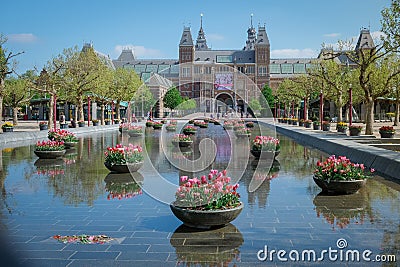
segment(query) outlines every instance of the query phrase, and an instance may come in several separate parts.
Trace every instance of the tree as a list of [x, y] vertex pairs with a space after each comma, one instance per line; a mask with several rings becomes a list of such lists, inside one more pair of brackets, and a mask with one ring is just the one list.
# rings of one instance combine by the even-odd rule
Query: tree
[[18, 126], [18, 110], [23, 104], [28, 104], [33, 95], [29, 89], [30, 88], [30, 84], [28, 80], [22, 76], [23, 77], [17, 78], [11, 77], [13, 78], [6, 79], [5, 83], [4, 98], [4, 103], [13, 109], [13, 124]]
[[392, 0], [390, 7], [385, 8], [381, 11], [382, 19], [381, 18], [382, 30], [386, 36], [386, 45], [389, 50], [399, 52], [400, 42], [400, 0]]
[[250, 100], [249, 105], [249, 106], [253, 112], [255, 115], [255, 113], [260, 111], [262, 107], [259, 100], [255, 98], [254, 98]]
[[183, 103], [179, 104], [179, 109], [184, 110], [192, 110], [196, 109], [197, 105], [195, 100], [194, 99], [185, 98], [181, 100], [183, 101], [181, 102]]
[[176, 87], [173, 87], [168, 90], [168, 91], [164, 96], [163, 100], [164, 106], [172, 110], [176, 108], [183, 100], [180, 94], [180, 93]]
[[77, 105], [77, 114], [75, 114], [75, 120], [84, 120], [83, 106], [84, 104], [84, 96], [94, 90], [95, 82], [101, 74], [103, 68], [107, 68], [95, 53], [95, 52], [92, 46], [83, 48], [82, 51], [78, 51], [76, 47], [72, 49], [65, 49], [64, 53], [66, 61], [66, 66], [63, 79], [69, 100]]
[[2, 112], [3, 110], [3, 102], [5, 86], [5, 80], [8, 75], [12, 73], [16, 63], [13, 59], [15, 57], [25, 52], [21, 52], [14, 54], [13, 52], [9, 52], [4, 48], [4, 44], [7, 42], [7, 38], [0, 34], [0, 120], [3, 116]]
[[111, 85], [112, 91], [111, 97], [115, 100], [116, 106], [116, 110], [117, 114], [116, 115], [117, 119], [120, 119], [120, 105], [123, 100], [128, 101], [132, 99], [138, 89], [143, 83], [140, 78], [133, 69], [123, 68], [119, 68], [114, 71], [113, 80]]
[[94, 81], [94, 87], [91, 94], [91, 98], [100, 106], [101, 113], [100, 118], [101, 125], [104, 125], [105, 117], [105, 107], [107, 104], [111, 104], [112, 100], [112, 86], [113, 76], [114, 70], [113, 70], [109, 68], [105, 68], [102, 72], [98, 79]]
[[152, 109], [156, 102], [153, 95], [149, 89], [144, 83], [135, 93], [132, 99], [134, 101], [136, 109], [141, 111], [141, 116], [144, 117], [146, 113]]
[[262, 92], [262, 96], [263, 96], [265, 100], [262, 100], [259, 102], [264, 103], [266, 102], [270, 106], [268, 107], [273, 107], [275, 103], [275, 98], [272, 92], [272, 90], [267, 84], [263, 86]]

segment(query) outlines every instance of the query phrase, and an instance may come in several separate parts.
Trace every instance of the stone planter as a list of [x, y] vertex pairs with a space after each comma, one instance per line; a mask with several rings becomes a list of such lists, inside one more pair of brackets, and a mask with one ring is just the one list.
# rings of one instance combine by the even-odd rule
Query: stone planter
[[123, 164], [116, 164], [112, 165], [107, 162], [104, 162], [104, 164], [111, 172], [120, 173], [124, 173], [135, 172], [139, 170], [142, 166], [144, 162], [135, 163]]
[[190, 147], [193, 143], [193, 141], [180, 141], [178, 142], [172, 141], [173, 145], [179, 147], [177, 146], [182, 147]]
[[303, 121], [299, 121], [299, 126], [302, 127], [304, 126], [304, 122]]
[[168, 131], [172, 131], [170, 132], [175, 131], [176, 131], [176, 126], [166, 126], [166, 130]]
[[70, 148], [75, 147], [78, 142], [64, 142], [64, 146], [67, 148]]
[[186, 226], [194, 228], [208, 229], [212, 227], [221, 226], [225, 225], [236, 219], [241, 212], [244, 206], [242, 202], [238, 207], [230, 209], [222, 210], [192, 210], [179, 207], [174, 205], [175, 204], [171, 202], [170, 207], [174, 215], [186, 225]]
[[39, 157], [41, 159], [55, 159], [63, 156], [66, 152], [65, 148], [64, 150], [54, 151], [40, 151], [34, 150], [35, 155]]
[[128, 130], [127, 132], [130, 137], [138, 137], [143, 135], [143, 132], [139, 132], [131, 131]]
[[350, 137], [351, 136], [360, 136], [361, 134], [361, 130], [360, 130], [356, 128], [349, 128]]
[[196, 131], [192, 131], [192, 130], [189, 131], [184, 129], [183, 132], [184, 134], [188, 135], [192, 135], [196, 134]]
[[258, 159], [263, 155], [262, 159], [263, 158], [274, 158], [280, 154], [280, 150], [274, 151], [276, 152], [269, 151], [265, 151], [261, 152], [260, 150], [252, 150], [251, 148], [250, 152], [254, 157]]
[[298, 121], [296, 121], [292, 120], [292, 125], [297, 125], [298, 123]]
[[329, 183], [323, 180], [319, 179], [314, 176], [313, 178], [315, 183], [321, 188], [323, 192], [331, 193], [336, 194], [351, 194], [355, 193], [366, 184], [366, 179], [349, 181], [330, 181]]
[[46, 124], [42, 125], [39, 125], [40, 131], [47, 130], [48, 130], [48, 125]]
[[98, 126], [99, 124], [99, 122], [92, 122], [93, 124], [93, 126]]
[[394, 133], [390, 132], [380, 132], [381, 138], [394, 138]]
[[81, 127], [85, 127], [85, 122], [78, 122], [78, 126]]
[[313, 130], [320, 130], [320, 124], [317, 124], [313, 123]]
[[330, 124], [323, 124], [323, 131], [330, 131]]
[[14, 127], [6, 127], [2, 128], [3, 132], [6, 132], [4, 133], [9, 132], [13, 132]]
[[109, 121], [104, 121], [105, 125], [110, 125], [111, 122]]
[[338, 126], [337, 131], [341, 133], [346, 133], [347, 129], [346, 127], [339, 127]]
[[208, 128], [208, 124], [200, 124], [199, 127], [202, 128]]
[[163, 124], [154, 124], [152, 125], [153, 129], [158, 130], [162, 128]]
[[311, 123], [304, 123], [305, 128], [311, 128]]

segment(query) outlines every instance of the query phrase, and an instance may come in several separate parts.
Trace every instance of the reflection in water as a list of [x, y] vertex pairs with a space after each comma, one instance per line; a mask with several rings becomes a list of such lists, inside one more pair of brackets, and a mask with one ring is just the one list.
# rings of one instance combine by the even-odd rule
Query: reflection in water
[[170, 238], [170, 244], [175, 248], [177, 259], [177, 263], [186, 266], [202, 266], [207, 262], [206, 266], [228, 266], [233, 261], [238, 261], [240, 253], [239, 247], [244, 243], [243, 235], [233, 224], [229, 224], [224, 227], [208, 230], [206, 231], [192, 228], [182, 225], [177, 228]]
[[36, 165], [36, 171], [38, 175], [43, 175], [54, 178], [55, 176], [64, 175], [65, 171], [65, 167], [64, 160], [60, 158], [58, 159], [37, 159], [34, 164], [35, 167]]
[[108, 200], [113, 199], [119, 199], [119, 200], [127, 198], [131, 198], [142, 194], [141, 185], [144, 179], [144, 178], [140, 173], [136, 172], [132, 174], [130, 173], [110, 173], [106, 176], [104, 180], [106, 184], [105, 185], [105, 189], [108, 194], [107, 197]]
[[313, 201], [318, 218], [323, 217], [328, 223], [332, 225], [333, 231], [337, 227], [341, 229], [346, 228], [350, 224], [363, 224], [367, 215], [373, 222], [373, 216], [371, 213], [370, 207], [368, 205], [367, 193], [364, 189], [360, 189], [358, 193], [347, 195], [332, 195], [321, 193], [316, 196]]

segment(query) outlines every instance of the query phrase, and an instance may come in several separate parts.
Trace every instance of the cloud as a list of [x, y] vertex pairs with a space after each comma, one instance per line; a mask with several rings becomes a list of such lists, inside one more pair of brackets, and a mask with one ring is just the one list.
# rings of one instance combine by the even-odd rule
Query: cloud
[[371, 32], [371, 36], [374, 40], [378, 39], [378, 41], [381, 37], [385, 38], [386, 36], [386, 34], [380, 31], [373, 31], [375, 32]]
[[126, 44], [128, 45], [116, 45], [114, 49], [116, 54], [119, 56], [121, 53], [123, 49], [132, 49], [133, 52], [135, 57], [140, 58], [158, 58], [162, 56], [162, 52], [160, 50], [149, 48], [147, 48], [143, 46], [137, 46], [130, 44]]
[[18, 43], [33, 43], [37, 41], [39, 39], [34, 34], [30, 33], [22, 33], [20, 34], [10, 34], [7, 36], [8, 40], [8, 41]]
[[326, 34], [322, 35], [325, 37], [333, 38], [337, 37], [341, 35], [340, 33], [328, 33], [330, 34]]
[[209, 41], [220, 41], [225, 39], [225, 37], [224, 36], [219, 34], [215, 34], [211, 33], [212, 34], [206, 34], [206, 39]]
[[304, 49], [283, 49], [271, 50], [271, 58], [306, 58], [315, 57], [318, 55], [319, 51], [318, 51], [308, 48]]

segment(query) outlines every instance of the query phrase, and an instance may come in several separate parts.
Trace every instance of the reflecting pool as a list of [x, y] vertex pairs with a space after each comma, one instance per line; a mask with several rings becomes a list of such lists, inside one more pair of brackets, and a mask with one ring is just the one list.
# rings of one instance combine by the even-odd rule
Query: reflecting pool
[[[281, 154], [264, 169], [249, 153], [249, 140], [229, 136], [222, 126], [210, 124], [208, 128], [198, 130], [193, 147], [188, 149], [165, 146], [161, 141], [163, 134], [169, 139], [173, 134], [146, 128], [146, 135], [142, 138], [132, 138], [117, 131], [93, 134], [81, 137], [77, 146], [69, 150], [61, 160], [39, 160], [33, 153], [33, 144], [29, 146], [1, 149], [0, 154], [0, 224], [3, 231], [3, 254], [26, 266], [80, 266], [100, 264], [110, 266], [233, 266], [277, 265], [316, 265], [321, 263], [308, 263], [314, 256], [308, 251], [315, 251], [316, 259], [323, 257], [324, 265], [345, 263], [351, 266], [357, 262], [345, 258], [347, 250], [360, 251], [360, 266], [366, 265], [361, 257], [364, 251], [371, 250], [369, 258], [374, 260], [376, 255], [395, 255], [398, 259], [400, 252], [400, 186], [377, 176], [367, 181], [367, 186], [354, 195], [342, 196], [323, 195], [312, 179], [312, 173], [317, 161], [328, 156], [320, 152], [300, 145], [287, 137], [278, 135], [281, 142]], [[168, 205], [149, 195], [147, 191], [156, 188], [160, 178], [154, 176], [154, 170], [173, 187], [177, 186], [181, 175], [200, 175], [211, 169], [221, 170], [230, 168], [230, 176], [239, 180], [239, 192], [245, 207], [237, 219], [225, 227], [207, 231], [195, 230], [184, 226], [172, 213]], [[142, 145], [150, 157], [142, 168], [135, 174], [111, 174], [103, 164], [105, 147], [127, 142]], [[177, 169], [175, 164], [185, 164], [200, 157], [199, 145], [203, 137], [211, 137], [216, 145], [216, 156], [210, 165], [205, 164], [205, 170], [193, 172]], [[101, 244], [81, 244], [57, 241], [53, 236], [84, 235], [106, 235], [113, 238], [112, 242]], [[284, 256], [290, 263], [279, 260], [277, 253], [270, 255], [271, 250], [283, 250], [287, 252]], [[336, 261], [321, 251], [331, 249], [337, 251]], [[308, 250], [305, 261], [294, 262], [298, 250], [300, 259], [304, 250]], [[374, 261], [375, 266], [383, 265]], [[166, 196], [170, 192], [166, 186]], [[252, 138], [258, 133], [255, 129]]]

